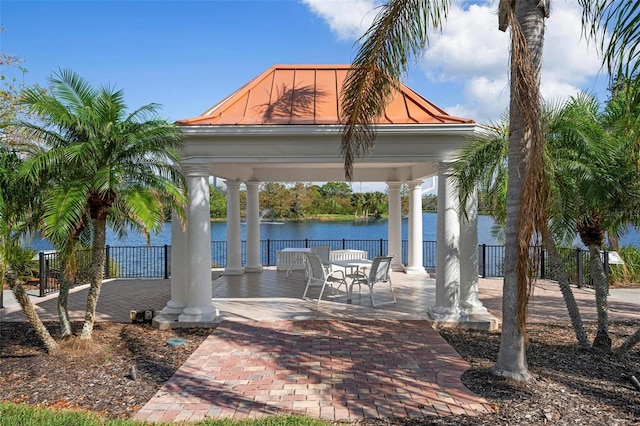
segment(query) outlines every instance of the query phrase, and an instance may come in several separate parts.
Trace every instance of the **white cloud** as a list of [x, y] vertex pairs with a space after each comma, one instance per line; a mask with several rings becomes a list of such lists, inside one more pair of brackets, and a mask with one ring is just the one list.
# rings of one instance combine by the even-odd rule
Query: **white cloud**
[[[425, 55], [422, 65], [431, 81], [460, 81], [464, 86], [463, 101], [452, 106], [442, 106], [450, 113], [469, 117], [481, 122], [499, 119], [508, 106], [509, 97], [508, 66], [509, 34], [500, 32], [497, 28], [497, 19], [494, 2], [486, 2], [481, 5], [472, 5], [464, 10], [459, 4], [453, 7], [446, 26], [441, 36], [437, 36]], [[541, 90], [544, 99], [556, 101], [575, 94], [582, 88], [588, 89], [590, 80], [597, 75], [600, 69], [600, 62], [593, 44], [589, 45], [582, 36], [581, 11], [580, 6], [566, 0], [557, 0], [552, 3], [551, 17], [546, 21], [546, 28]]]
[[371, 25], [377, 12], [373, 10], [383, 2], [379, 0], [302, 0], [314, 13], [318, 15], [328, 24], [331, 29], [340, 39], [349, 40], [355, 40], [362, 36]]
[[430, 79], [437, 81], [454, 81], [473, 77], [483, 76], [490, 80], [505, 77], [508, 61], [508, 53], [509, 39], [508, 34], [498, 31], [497, 26], [497, 17], [493, 6], [487, 5], [471, 5], [466, 9], [461, 8], [459, 4], [454, 4], [450, 10], [445, 26], [441, 34], [436, 34], [424, 56], [421, 66]]
[[[424, 94], [431, 99], [439, 92], [440, 106], [451, 114], [472, 118], [479, 122], [498, 121], [508, 105], [509, 95], [509, 32], [499, 32], [496, 11], [498, 2], [494, 0], [475, 1], [473, 5], [468, 1], [454, 0], [445, 26], [441, 34], [435, 34], [420, 64], [419, 68], [436, 87], [433, 94]], [[550, 18], [546, 22], [546, 28], [541, 90], [544, 99], [555, 101], [573, 95], [579, 90], [593, 90], [593, 80], [600, 70], [600, 62], [593, 42], [589, 45], [582, 35], [581, 8], [572, 0], [553, 0]], [[365, 30], [376, 14], [370, 10], [379, 2], [372, 0], [361, 0], [350, 2], [319, 0], [303, 0], [312, 10], [326, 21], [338, 37], [355, 39]], [[462, 88], [462, 93], [453, 93], [448, 83], [453, 83]]]

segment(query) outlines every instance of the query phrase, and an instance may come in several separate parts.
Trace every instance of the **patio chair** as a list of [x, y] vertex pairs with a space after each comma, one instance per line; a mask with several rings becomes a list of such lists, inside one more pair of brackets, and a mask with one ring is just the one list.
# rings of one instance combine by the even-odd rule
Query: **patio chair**
[[[359, 289], [362, 284], [367, 285], [369, 288], [371, 303], [373, 307], [389, 304], [397, 302], [391, 279], [389, 273], [391, 262], [394, 256], [376, 256], [373, 260], [368, 274], [360, 272], [350, 275], [351, 280], [352, 279], [350, 291], [352, 291], [354, 285], [358, 285]], [[388, 283], [390, 288], [393, 300], [391, 301], [375, 304], [373, 286], [378, 283]]]
[[316, 299], [307, 298], [307, 293], [311, 285], [322, 285], [317, 301], [317, 304], [319, 304], [326, 286], [329, 285], [333, 294], [335, 295], [335, 291], [334, 284], [337, 284], [339, 289], [344, 284], [346, 292], [348, 290], [346, 281], [344, 277], [344, 272], [340, 270], [328, 273], [322, 263], [320, 256], [313, 254], [306, 254], [306, 261], [307, 281], [304, 293], [302, 299], [313, 301]]
[[330, 246], [326, 245], [321, 245], [317, 246], [310, 246], [311, 253], [318, 255], [320, 258], [323, 266], [328, 274], [331, 274], [332, 269], [330, 261]]

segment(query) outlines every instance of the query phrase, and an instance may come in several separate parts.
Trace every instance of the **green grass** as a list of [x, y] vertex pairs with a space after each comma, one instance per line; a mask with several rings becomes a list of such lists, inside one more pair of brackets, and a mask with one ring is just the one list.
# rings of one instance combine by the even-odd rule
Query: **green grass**
[[[131, 420], [110, 419], [88, 411], [79, 411], [63, 409], [57, 410], [45, 408], [38, 408], [25, 404], [17, 404], [0, 402], [0, 426], [70, 426], [141, 426], [148, 425], [148, 423]], [[199, 426], [319, 426], [327, 426], [331, 423], [322, 420], [299, 416], [276, 416], [259, 419], [254, 419], [237, 421], [228, 419], [216, 420], [208, 420], [195, 423], [175, 423]], [[154, 423], [158, 426], [169, 425], [169, 423]]]

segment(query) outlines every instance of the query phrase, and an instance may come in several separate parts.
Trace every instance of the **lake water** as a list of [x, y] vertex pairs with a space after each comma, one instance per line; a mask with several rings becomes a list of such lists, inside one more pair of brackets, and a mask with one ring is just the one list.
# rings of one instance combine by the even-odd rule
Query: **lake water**
[[[301, 240], [308, 239], [315, 240], [326, 239], [367, 240], [388, 239], [386, 218], [376, 220], [322, 221], [313, 220], [296, 222], [261, 222], [260, 233], [261, 240]], [[497, 241], [492, 237], [493, 219], [489, 216], [480, 215], [478, 219], [478, 244], [502, 245], [502, 242]], [[423, 241], [436, 241], [436, 213], [423, 213]], [[144, 238], [132, 233], [126, 240], [120, 240], [112, 233], [108, 231], [107, 244], [113, 246], [143, 246], [147, 243]], [[171, 224], [167, 222], [161, 232], [151, 236], [151, 246], [171, 245]], [[226, 241], [226, 222], [211, 222], [211, 241]], [[633, 245], [640, 248], [640, 234], [632, 229], [628, 234], [621, 238], [621, 245]], [[27, 244], [37, 250], [47, 250], [52, 248], [49, 242], [39, 238], [35, 238]], [[407, 240], [408, 232], [408, 218], [403, 218], [402, 223], [402, 232], [403, 240]], [[246, 238], [244, 225], [241, 226], [242, 240]]]
[[[322, 221], [313, 220], [294, 222], [261, 222], [260, 231], [260, 240], [300, 240], [309, 239], [314, 240], [327, 239], [366, 240], [388, 239], [386, 218], [376, 220]], [[500, 244], [491, 237], [491, 229], [494, 222], [490, 216], [479, 216], [478, 223], [479, 244]], [[146, 245], [145, 239], [141, 236], [132, 233], [124, 240], [120, 240], [111, 232], [107, 233], [107, 244], [114, 246], [141, 246]], [[436, 241], [436, 213], [423, 213], [423, 240]], [[151, 236], [151, 246], [171, 245], [171, 223], [166, 223], [162, 231]], [[226, 222], [211, 222], [211, 241], [226, 241]], [[36, 250], [47, 250], [52, 248], [49, 242], [39, 238], [35, 238], [28, 244]], [[402, 235], [404, 240], [408, 239], [408, 218], [403, 218], [402, 223]], [[244, 223], [241, 227], [241, 239], [246, 240], [245, 226]]]

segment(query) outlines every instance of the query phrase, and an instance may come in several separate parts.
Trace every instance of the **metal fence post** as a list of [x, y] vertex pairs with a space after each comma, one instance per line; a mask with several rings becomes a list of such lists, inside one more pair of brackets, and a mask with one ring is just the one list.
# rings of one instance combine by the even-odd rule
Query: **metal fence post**
[[342, 242], [342, 250], [345, 250], [346, 248], [346, 241], [343, 237]]
[[168, 245], [165, 244], [164, 247], [164, 279], [168, 279]]
[[609, 266], [608, 251], [605, 250], [603, 253], [604, 259], [603, 258], [604, 269], [606, 280], [607, 288], [606, 286], [607, 294], [608, 296], [609, 294], [609, 277], [610, 279], [609, 272]]
[[481, 263], [481, 276], [484, 278], [486, 278], [486, 244], [482, 244], [482, 253], [481, 258], [482, 256]]
[[110, 278], [110, 246], [108, 245], [106, 245], [105, 250], [105, 257], [106, 255], [105, 264], [105, 278]]
[[265, 240], [267, 241], [267, 263], [266, 261], [267, 266], [272, 266], [271, 261], [271, 240], [269, 239]]
[[583, 282], [583, 266], [581, 250], [579, 248], [577, 249], [576, 250], [576, 260], [577, 282], [577, 287], [581, 289]]
[[39, 252], [39, 271], [40, 279], [39, 292], [39, 296], [42, 297], [45, 295], [46, 283], [48, 280], [48, 272], [46, 267], [45, 252]]
[[545, 267], [545, 251], [543, 247], [541, 245], [540, 250], [540, 278], [543, 279], [544, 279], [546, 274]]
[[379, 255], [382, 256], [384, 255], [383, 250], [383, 239], [380, 239], [380, 243], [379, 247], [380, 251], [379, 250]]

